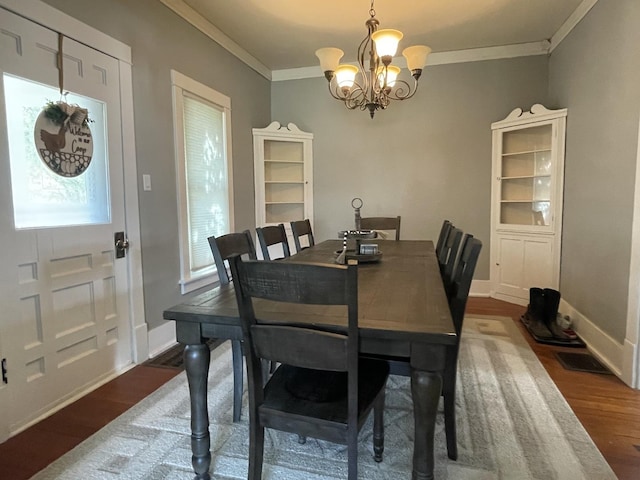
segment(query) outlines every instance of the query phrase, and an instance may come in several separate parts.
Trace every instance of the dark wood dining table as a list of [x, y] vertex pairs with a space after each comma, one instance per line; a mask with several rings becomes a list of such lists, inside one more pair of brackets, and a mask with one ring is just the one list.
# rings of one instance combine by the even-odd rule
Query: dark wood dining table
[[[432, 241], [376, 241], [382, 254], [380, 261], [358, 264], [359, 322], [362, 353], [410, 358], [412, 394], [415, 426], [412, 480], [434, 479], [434, 437], [437, 409], [442, 387], [442, 374], [447, 364], [447, 346], [456, 344], [456, 336]], [[164, 311], [164, 318], [176, 322], [177, 341], [185, 345], [185, 367], [191, 398], [192, 462], [196, 478], [206, 480], [211, 461], [208, 412], [207, 407], [207, 383], [210, 355], [206, 340], [212, 338], [243, 339], [234, 292], [232, 284], [216, 287]], [[257, 315], [262, 318], [274, 317], [317, 324], [333, 328], [346, 327], [346, 317], [341, 313], [334, 314], [326, 309], [306, 310], [303, 314], [287, 303], [275, 308], [271, 303], [261, 316], [260, 299], [254, 302]], [[333, 263], [343, 243], [338, 240], [328, 240], [280, 261], [326, 263]]]

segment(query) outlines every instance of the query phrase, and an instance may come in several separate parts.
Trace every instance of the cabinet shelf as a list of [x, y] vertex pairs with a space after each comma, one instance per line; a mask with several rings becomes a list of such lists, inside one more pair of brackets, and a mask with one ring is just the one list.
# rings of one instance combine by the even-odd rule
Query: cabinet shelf
[[304, 164], [304, 161], [300, 160], [296, 160], [276, 159], [264, 159], [265, 164], [266, 163], [287, 163], [300, 164]]
[[527, 203], [550, 202], [550, 199], [508, 199], [504, 200], [500, 200], [501, 203]]
[[550, 178], [552, 176], [548, 174], [541, 174], [539, 175], [527, 175], [509, 176], [505, 176], [501, 177], [501, 180], [523, 179], [546, 178]]
[[551, 149], [549, 148], [545, 148], [543, 149], [525, 150], [514, 152], [512, 152], [502, 153], [503, 158], [504, 157], [508, 157], [520, 155], [527, 155], [539, 153], [551, 153]]
[[280, 180], [276, 181], [268, 180], [263, 183], [268, 184], [289, 184], [300, 185], [304, 185], [304, 181], [292, 180], [291, 181], [287, 180]]

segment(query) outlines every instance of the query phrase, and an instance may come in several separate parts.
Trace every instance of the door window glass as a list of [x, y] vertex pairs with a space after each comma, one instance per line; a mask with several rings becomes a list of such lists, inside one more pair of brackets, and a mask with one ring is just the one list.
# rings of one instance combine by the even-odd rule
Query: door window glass
[[61, 94], [54, 88], [4, 73], [3, 77], [11, 176], [14, 219], [16, 229], [53, 227], [110, 223], [111, 219], [109, 196], [108, 167], [106, 160], [106, 108], [102, 102], [70, 93], [66, 95], [64, 101], [69, 104], [77, 104], [89, 111], [90, 125], [93, 141], [93, 156], [87, 171], [76, 177], [65, 177], [57, 175], [46, 166], [37, 153], [34, 138], [34, 127], [36, 119], [48, 101], [57, 101]]

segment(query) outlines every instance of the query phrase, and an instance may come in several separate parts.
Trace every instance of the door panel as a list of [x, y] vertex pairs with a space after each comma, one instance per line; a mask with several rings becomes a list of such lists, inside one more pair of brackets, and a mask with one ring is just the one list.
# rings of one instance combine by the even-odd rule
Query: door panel
[[[53, 178], [44, 163], [31, 169], [26, 184], [12, 180], [12, 174], [31, 154], [32, 142], [24, 140], [25, 154], [15, 147], [15, 124], [24, 121], [24, 138], [34, 129], [28, 121], [33, 114], [15, 107], [7, 97], [5, 75], [20, 79], [27, 90], [32, 81], [52, 87], [53, 98], [40, 98], [39, 105], [59, 100], [57, 67], [58, 34], [0, 8], [0, 63], [2, 70], [0, 125], [0, 207], [0, 237], [3, 247], [0, 253], [0, 265], [5, 274], [0, 282], [0, 300], [6, 315], [0, 318], [0, 344], [10, 372], [10, 381], [3, 393], [8, 415], [0, 419], [0, 441], [4, 431], [16, 431], [52, 408], [131, 363], [132, 354], [126, 258], [115, 260], [114, 233], [125, 227], [119, 74], [117, 60], [67, 38], [63, 42], [64, 89], [67, 103], [89, 102], [93, 107], [88, 114], [95, 120], [90, 126], [94, 143], [94, 155], [90, 166], [81, 176], [93, 176], [103, 180], [103, 188], [82, 181], [77, 185], [62, 177]], [[95, 223], [57, 227], [15, 229], [14, 212], [25, 199], [40, 194], [56, 182], [60, 186], [41, 202], [45, 217], [62, 216], [85, 203], [85, 198], [96, 198], [98, 187], [106, 190], [98, 202], [107, 202], [108, 217]], [[77, 189], [84, 189], [78, 200], [59, 200], [59, 192]], [[32, 194], [23, 190], [35, 187]]]

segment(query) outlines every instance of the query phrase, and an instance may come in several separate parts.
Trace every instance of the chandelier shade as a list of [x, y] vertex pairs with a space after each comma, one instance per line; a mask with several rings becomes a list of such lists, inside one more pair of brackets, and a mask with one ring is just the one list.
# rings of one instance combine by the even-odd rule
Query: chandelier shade
[[329, 90], [333, 98], [343, 101], [348, 109], [368, 110], [372, 119], [377, 110], [383, 110], [394, 100], [405, 100], [414, 96], [418, 87], [418, 81], [427, 62], [427, 58], [431, 51], [429, 47], [422, 45], [410, 46], [401, 51], [406, 60], [407, 66], [413, 80], [411, 84], [399, 77], [401, 70], [398, 66], [392, 65], [393, 59], [397, 52], [399, 43], [403, 37], [403, 33], [393, 29], [378, 29], [379, 22], [375, 17], [374, 0], [371, 0], [370, 17], [365, 23], [367, 34], [359, 45], [357, 52], [357, 65], [339, 63], [345, 53], [341, 50], [333, 47], [320, 48], [315, 52], [320, 62], [321, 69], [328, 82]]

